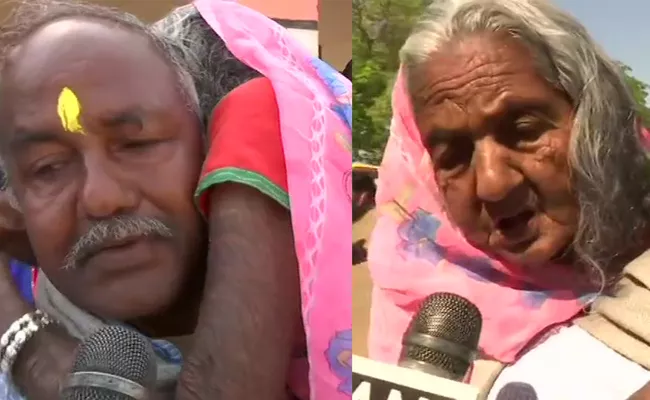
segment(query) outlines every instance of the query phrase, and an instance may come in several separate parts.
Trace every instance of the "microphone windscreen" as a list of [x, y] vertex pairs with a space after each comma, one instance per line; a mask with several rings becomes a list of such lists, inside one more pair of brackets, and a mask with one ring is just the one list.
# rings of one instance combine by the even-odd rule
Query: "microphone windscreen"
[[[456, 294], [443, 292], [432, 294], [424, 300], [406, 332], [404, 338], [404, 345], [400, 359], [406, 363], [414, 361], [418, 363], [431, 366], [438, 370], [445, 372], [444, 374], [435, 374], [446, 378], [458, 380], [464, 376], [473, 360], [472, 355], [477, 349], [482, 326], [482, 317], [477, 307], [468, 300]], [[444, 344], [444, 346], [427, 346], [428, 340]], [[401, 361], [403, 366], [414, 368], [414, 364], [408, 365]]]
[[[148, 339], [135, 331], [116, 325], [111, 325], [96, 332], [81, 343], [73, 368], [72, 372], [98, 372], [117, 376], [137, 383], [146, 388], [154, 387], [156, 379], [156, 364], [153, 349]], [[132, 397], [106, 388], [87, 386], [76, 386], [65, 389], [63, 393], [63, 399], [68, 400], [132, 400]]]
[[510, 382], [505, 385], [502, 388], [498, 393], [495, 400], [538, 400], [537, 394], [534, 388], [530, 384], [522, 382]]

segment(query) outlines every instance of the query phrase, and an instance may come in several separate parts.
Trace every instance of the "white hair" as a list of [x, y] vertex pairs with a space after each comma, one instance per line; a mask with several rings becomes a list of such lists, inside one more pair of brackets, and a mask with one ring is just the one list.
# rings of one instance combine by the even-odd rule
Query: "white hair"
[[172, 54], [173, 58], [181, 61], [184, 69], [190, 75], [197, 92], [199, 108], [205, 118], [209, 118], [212, 111], [219, 101], [228, 93], [243, 83], [255, 77], [261, 76], [259, 72], [249, 67], [234, 56], [223, 41], [202, 17], [196, 8], [191, 4], [177, 8], [162, 19], [153, 24], [151, 28], [152, 34], [168, 45], [167, 51]]
[[428, 61], [430, 55], [443, 45], [468, 35], [490, 32], [507, 34], [525, 44], [535, 60], [539, 73], [555, 87], [565, 93], [572, 103], [575, 111], [568, 161], [571, 168], [572, 188], [576, 194], [580, 209], [578, 228], [574, 239], [573, 248], [582, 261], [600, 271], [616, 273], [611, 265], [614, 260], [645, 247], [649, 230], [650, 212], [650, 165], [640, 141], [635, 101], [625, 82], [624, 74], [618, 64], [607, 56], [576, 19], [544, 0], [435, 0], [428, 8], [401, 49], [400, 57], [405, 69], [409, 89], [419, 86], [420, 75], [411, 72]]

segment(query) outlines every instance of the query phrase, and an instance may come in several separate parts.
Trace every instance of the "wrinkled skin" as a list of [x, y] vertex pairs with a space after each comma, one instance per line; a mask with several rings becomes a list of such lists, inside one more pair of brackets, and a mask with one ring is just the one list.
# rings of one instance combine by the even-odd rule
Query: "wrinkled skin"
[[462, 38], [443, 46], [431, 55], [430, 61], [414, 74], [425, 77], [410, 84], [417, 125], [431, 157], [436, 179], [447, 213], [471, 243], [487, 252], [519, 265], [533, 266], [546, 263], [564, 255], [575, 233], [578, 215], [577, 203], [571, 191], [567, 155], [573, 119], [573, 109], [566, 97], [539, 75], [529, 51], [522, 43], [504, 36], [482, 35]]
[[[183, 308], [196, 309], [201, 291], [204, 255], [201, 217], [195, 208], [192, 196], [201, 167], [202, 142], [199, 122], [179, 89], [175, 73], [144, 36], [92, 21], [62, 20], [47, 25], [36, 32], [12, 55], [2, 91], [12, 101], [4, 103], [0, 116], [7, 128], [2, 140], [9, 152], [6, 160], [12, 174], [12, 184], [25, 217], [25, 225], [40, 268], [65, 296], [82, 308], [105, 318], [130, 322], [151, 336], [187, 334], [194, 330], [196, 310], [181, 322], [177, 311], [172, 322], [162, 314]], [[173, 236], [166, 238], [136, 234], [124, 242], [106, 240], [74, 268], [65, 270], [61, 268], [71, 247], [98, 222], [118, 218], [153, 217], [169, 226]], [[83, 134], [69, 132], [63, 127], [57, 111], [57, 101], [63, 87], [71, 88], [81, 100]]]

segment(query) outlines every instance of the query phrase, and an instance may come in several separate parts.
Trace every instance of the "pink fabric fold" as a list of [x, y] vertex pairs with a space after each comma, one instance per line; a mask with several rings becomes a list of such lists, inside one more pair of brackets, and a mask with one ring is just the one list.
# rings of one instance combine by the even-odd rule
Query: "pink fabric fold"
[[300, 373], [307, 373], [304, 366], [294, 365], [292, 370], [297, 371], [291, 382], [292, 390], [303, 399], [322, 400], [348, 399], [351, 394], [351, 346], [352, 342], [351, 319], [351, 179], [351, 83], [331, 67], [309, 53], [287, 30], [263, 15], [234, 1], [216, 0], [196, 0], [194, 4], [204, 18], [238, 59], [260, 72], [270, 80], [274, 88], [279, 109], [283, 148], [285, 154], [293, 229], [300, 270], [303, 315], [308, 349], [309, 373], [309, 388]]

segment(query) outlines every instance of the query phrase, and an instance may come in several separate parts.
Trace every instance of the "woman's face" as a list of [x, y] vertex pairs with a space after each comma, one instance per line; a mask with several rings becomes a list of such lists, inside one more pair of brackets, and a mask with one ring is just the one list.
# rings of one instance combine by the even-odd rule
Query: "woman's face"
[[578, 214], [577, 202], [571, 192], [567, 155], [573, 119], [572, 106], [565, 96], [538, 74], [531, 54], [523, 44], [511, 38], [493, 35], [469, 37], [447, 44], [433, 54], [426, 65], [411, 73], [419, 78], [410, 84], [417, 124], [432, 160], [437, 182], [449, 217], [475, 246], [515, 263], [529, 265], [545, 263], [563, 254], [568, 248], [576, 229]]

